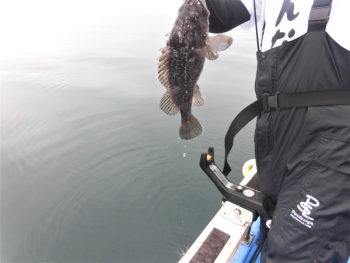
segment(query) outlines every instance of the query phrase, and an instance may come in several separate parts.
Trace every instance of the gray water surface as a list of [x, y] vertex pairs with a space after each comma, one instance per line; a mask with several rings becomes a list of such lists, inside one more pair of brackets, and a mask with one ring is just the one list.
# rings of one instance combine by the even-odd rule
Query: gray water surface
[[[176, 16], [176, 9], [172, 15], [119, 15], [99, 18], [87, 17], [88, 23], [80, 24], [73, 32], [74, 22], [66, 26], [68, 33], [63, 30], [55, 40], [36, 41], [43, 47], [36, 48], [35, 39], [29, 39], [29, 47], [15, 52], [21, 38], [13, 39], [14, 52], [2, 57], [1, 69], [1, 262], [176, 262], [196, 238], [221, 205], [221, 195], [199, 167], [200, 154], [212, 145], [215, 149], [217, 162], [222, 168], [224, 151], [223, 144], [225, 134], [234, 116], [254, 99], [255, 51], [254, 32], [230, 31], [235, 40], [229, 50], [221, 53], [217, 61], [206, 61], [199, 84], [206, 101], [204, 106], [192, 110], [204, 127], [204, 134], [192, 141], [178, 140], [179, 116], [167, 116], [157, 107], [164, 90], [155, 79], [156, 59]], [[236, 183], [242, 179], [241, 168], [245, 161], [254, 157], [253, 140], [254, 121], [237, 136], [230, 160], [232, 171], [229, 178]], [[11, 31], [18, 32], [27, 21], [21, 21]], [[75, 15], [78, 21], [83, 11], [76, 10]], [[112, 4], [98, 8], [112, 9]], [[46, 14], [46, 20], [50, 22], [50, 14]]]

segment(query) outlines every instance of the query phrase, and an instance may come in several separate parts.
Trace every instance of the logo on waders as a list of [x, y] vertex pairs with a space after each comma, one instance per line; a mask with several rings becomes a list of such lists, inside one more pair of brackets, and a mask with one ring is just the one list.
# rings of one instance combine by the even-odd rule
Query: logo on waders
[[308, 216], [311, 214], [311, 209], [312, 211], [313, 207], [318, 207], [319, 205], [319, 201], [315, 198], [309, 195], [306, 195], [307, 199], [305, 202], [301, 202], [299, 203], [301, 204], [296, 207], [302, 212], [302, 216], [303, 216], [308, 219], [313, 221], [314, 219]]
[[306, 195], [306, 201], [302, 202], [301, 201], [299, 205], [297, 205], [298, 210], [301, 212], [301, 216], [298, 212], [299, 211], [292, 210], [291, 217], [295, 219], [295, 220], [309, 228], [313, 227], [313, 220], [315, 219], [310, 216], [314, 207], [318, 207], [320, 205], [319, 201], [315, 198], [309, 195]]

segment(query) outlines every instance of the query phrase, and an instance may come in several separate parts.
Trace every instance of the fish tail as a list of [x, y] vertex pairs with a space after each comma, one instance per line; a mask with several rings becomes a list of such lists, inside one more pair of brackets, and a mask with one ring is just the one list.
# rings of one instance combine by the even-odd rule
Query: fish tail
[[182, 140], [190, 140], [199, 136], [200, 136], [203, 131], [203, 128], [199, 121], [191, 114], [187, 120], [182, 122], [180, 126], [179, 133], [179, 138]]

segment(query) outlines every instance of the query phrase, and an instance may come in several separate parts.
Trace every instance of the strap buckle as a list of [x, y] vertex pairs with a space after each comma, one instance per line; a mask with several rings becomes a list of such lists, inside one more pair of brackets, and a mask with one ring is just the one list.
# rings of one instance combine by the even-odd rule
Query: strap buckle
[[268, 112], [272, 110], [280, 110], [279, 105], [279, 96], [280, 92], [277, 92], [273, 95], [271, 95], [267, 93], [264, 93], [262, 97], [263, 105], [263, 110], [264, 112]]
[[331, 6], [324, 6], [320, 7], [312, 8], [310, 12], [309, 18], [309, 22], [326, 21], [328, 21], [331, 8]]

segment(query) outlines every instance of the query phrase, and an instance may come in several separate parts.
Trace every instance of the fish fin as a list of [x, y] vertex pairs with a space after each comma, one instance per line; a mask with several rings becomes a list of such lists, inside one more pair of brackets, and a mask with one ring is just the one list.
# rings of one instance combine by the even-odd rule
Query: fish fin
[[233, 38], [231, 36], [223, 34], [219, 34], [214, 36], [209, 37], [206, 41], [206, 45], [210, 47], [210, 48], [213, 52], [222, 51], [226, 50], [232, 43], [233, 42]]
[[169, 115], [176, 115], [179, 111], [179, 109], [173, 101], [171, 94], [169, 90], [167, 90], [161, 99], [159, 103], [159, 106], [162, 111]]
[[158, 59], [158, 64], [157, 68], [158, 78], [159, 83], [163, 85], [165, 88], [169, 88], [170, 86], [170, 80], [169, 75], [170, 77], [169, 71], [171, 67], [170, 62], [171, 64], [171, 51], [169, 47], [165, 47], [159, 50], [163, 53], [162, 54]]
[[204, 105], [205, 100], [203, 96], [200, 91], [198, 84], [196, 84], [194, 88], [192, 104], [195, 106], [200, 106]]
[[203, 131], [203, 128], [199, 121], [191, 114], [188, 120], [181, 123], [181, 125], [179, 131], [179, 138], [182, 140], [190, 140], [195, 138], [201, 135]]
[[210, 60], [214, 60], [218, 58], [219, 56], [220, 55], [216, 52], [213, 52], [208, 45], [206, 48], [206, 57]]

